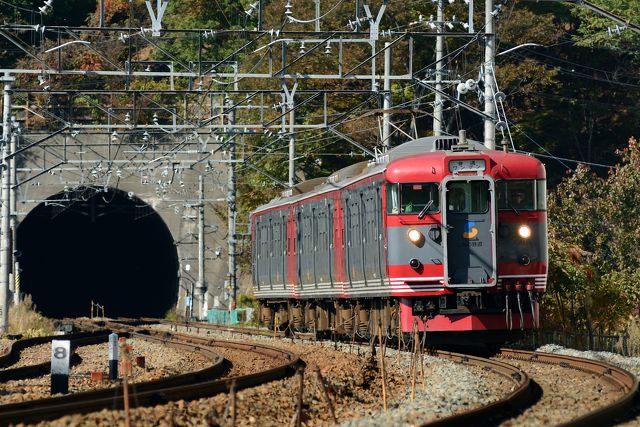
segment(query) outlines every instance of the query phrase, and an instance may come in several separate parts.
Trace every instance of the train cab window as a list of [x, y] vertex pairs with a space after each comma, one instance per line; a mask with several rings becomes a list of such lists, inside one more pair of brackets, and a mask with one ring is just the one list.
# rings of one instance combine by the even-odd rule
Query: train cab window
[[523, 210], [527, 211], [536, 210], [542, 210], [546, 209], [546, 184], [545, 180], [500, 180], [496, 182], [497, 194], [497, 200], [498, 209], [503, 210], [513, 210], [518, 211]]
[[546, 188], [546, 180], [542, 179], [538, 179], [540, 180], [536, 180], [536, 210], [547, 210], [547, 201], [546, 197], [547, 193]]
[[448, 212], [457, 213], [484, 213], [488, 211], [489, 197], [489, 188], [487, 181], [458, 181], [456, 182], [450, 182], [447, 186], [447, 208]]
[[439, 212], [439, 206], [438, 185], [435, 183], [407, 183], [405, 184], [400, 184], [400, 203], [401, 201], [400, 213], [405, 214], [418, 214], [424, 210], [428, 213]]
[[399, 203], [398, 184], [394, 184], [388, 183], [386, 189], [386, 198], [387, 214], [399, 214]]

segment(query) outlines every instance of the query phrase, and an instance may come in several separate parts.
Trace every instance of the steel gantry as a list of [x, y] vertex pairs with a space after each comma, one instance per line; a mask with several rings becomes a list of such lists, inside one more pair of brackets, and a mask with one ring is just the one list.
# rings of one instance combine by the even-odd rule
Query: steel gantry
[[[183, 306], [189, 296], [196, 304], [189, 312], [202, 319], [208, 307], [221, 303], [232, 305], [237, 291], [236, 257], [244, 230], [239, 232], [236, 204], [236, 175], [245, 168], [259, 171], [265, 178], [290, 188], [296, 185], [299, 159], [307, 154], [304, 147], [312, 140], [348, 144], [352, 155], [370, 157], [390, 146], [392, 139], [417, 132], [416, 116], [432, 115], [410, 105], [433, 102], [434, 94], [393, 107], [393, 91], [402, 93], [403, 87], [432, 89], [436, 93], [434, 131], [442, 133], [442, 106], [445, 101], [481, 114], [488, 123], [495, 123], [495, 113], [486, 104], [484, 113], [454, 97], [452, 90], [462, 77], [442, 78], [449, 58], [443, 51], [444, 39], [459, 39], [464, 48], [483, 38], [488, 42], [486, 64], [492, 64], [493, 14], [481, 29], [473, 31], [473, 2], [469, 2], [468, 20], [446, 19], [442, 2], [438, 2], [437, 21], [420, 16], [417, 21], [391, 27], [384, 18], [392, 8], [384, 2], [376, 6], [355, 0], [355, 21], [349, 21], [350, 30], [319, 25], [338, 6], [315, 3], [312, 19], [304, 19], [285, 9], [286, 25], [276, 29], [265, 29], [263, 1], [259, 0], [245, 13], [258, 15], [256, 28], [230, 29], [173, 29], [162, 24], [168, 2], [158, 0], [156, 6], [147, 1], [150, 28], [50, 26], [0, 23], [0, 37], [21, 51], [32, 67], [0, 69], [4, 77], [2, 207], [0, 258], [0, 329], [5, 330], [10, 268], [11, 218], [21, 217], [40, 202], [67, 203], [79, 190], [97, 192], [116, 187], [145, 201], [170, 224], [172, 215], [178, 218], [172, 229], [181, 261], [180, 271]], [[380, 120], [376, 141], [364, 143], [343, 127], [351, 121], [368, 116], [373, 111]], [[164, 45], [181, 36], [197, 43], [195, 57], [188, 60], [171, 54]], [[260, 161], [275, 154], [288, 158], [288, 182], [262, 169]], [[437, 41], [435, 62], [427, 67], [416, 63], [415, 40]], [[209, 45], [228, 39], [237, 47], [228, 56], [211, 59]], [[88, 52], [99, 61], [100, 66], [77, 68], [71, 59]], [[214, 214], [213, 204], [227, 204], [226, 233]], [[22, 125], [22, 134], [12, 139], [11, 116]], [[398, 118], [403, 115], [413, 116], [411, 132]], [[493, 85], [485, 83], [485, 100], [492, 99]], [[295, 25], [313, 25], [313, 30], [294, 30]], [[144, 54], [150, 50], [157, 52], [153, 60]], [[15, 210], [15, 200], [21, 201], [22, 211]], [[195, 273], [189, 260], [198, 260]], [[37, 41], [32, 45], [25, 43], [26, 38]], [[227, 258], [227, 267], [217, 260]], [[49, 198], [60, 193], [60, 199]]]

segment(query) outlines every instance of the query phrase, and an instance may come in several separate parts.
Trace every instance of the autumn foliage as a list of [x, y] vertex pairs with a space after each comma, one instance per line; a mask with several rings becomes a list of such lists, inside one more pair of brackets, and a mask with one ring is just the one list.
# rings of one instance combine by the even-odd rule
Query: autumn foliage
[[566, 177], [549, 197], [549, 226], [550, 278], [551, 290], [544, 299], [545, 327], [580, 332], [614, 332], [624, 328], [630, 316], [637, 315], [640, 298], [640, 247], [637, 242], [640, 237], [640, 152], [637, 140], [631, 137], [628, 147], [618, 152], [620, 162], [604, 177], [600, 177], [583, 165]]

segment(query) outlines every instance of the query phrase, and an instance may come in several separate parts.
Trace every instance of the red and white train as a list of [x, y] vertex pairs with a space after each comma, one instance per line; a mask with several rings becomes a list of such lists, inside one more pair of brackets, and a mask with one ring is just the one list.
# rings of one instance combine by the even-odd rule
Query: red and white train
[[482, 332], [480, 336], [502, 339], [508, 331], [534, 328], [538, 321], [538, 300], [547, 287], [547, 229], [545, 169], [541, 162], [527, 155], [488, 150], [480, 143], [451, 137], [428, 137], [414, 140], [392, 149], [374, 161], [355, 164], [328, 177], [303, 182], [271, 202], [256, 209], [251, 215], [254, 293], [261, 303], [261, 320], [267, 324], [297, 330], [367, 335], [381, 326], [386, 333], [411, 332], [415, 326], [431, 333]]

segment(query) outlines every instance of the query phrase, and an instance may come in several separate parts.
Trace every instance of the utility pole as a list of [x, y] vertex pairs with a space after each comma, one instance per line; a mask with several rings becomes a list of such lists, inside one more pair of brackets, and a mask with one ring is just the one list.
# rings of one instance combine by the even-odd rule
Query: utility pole
[[485, 0], [485, 51], [484, 74], [484, 113], [490, 117], [484, 119], [484, 144], [489, 149], [495, 149], [495, 124], [496, 110], [494, 101], [495, 87], [494, 65], [495, 61], [495, 32], [494, 9], [494, 0]]
[[[236, 152], [235, 129], [231, 126], [229, 131], [232, 135], [229, 139], [229, 152], [228, 174], [227, 191], [228, 213], [228, 284], [231, 290], [231, 296], [230, 307], [235, 310], [237, 294], [236, 271], [236, 183], [235, 170]], [[235, 108], [232, 100], [229, 104], [230, 111], [228, 118], [228, 124], [235, 125]]]
[[205, 216], [204, 193], [204, 178], [202, 172], [198, 177], [198, 182], [199, 186], [198, 191], [199, 198], [198, 207], [198, 279], [196, 292], [197, 296], [197, 300], [196, 299], [196, 295], [192, 295], [194, 306], [197, 301], [198, 310], [199, 311], [198, 315], [200, 319], [204, 319], [206, 315], [205, 310], [205, 294], [207, 293], [207, 289], [205, 279], [205, 241], [204, 236]]
[[391, 86], [390, 82], [391, 66], [391, 50], [389, 42], [385, 42], [384, 84], [383, 121], [383, 129], [382, 140], [383, 150], [386, 151], [390, 148], [390, 120], [391, 98]]
[[0, 333], [6, 333], [8, 329], [8, 301], [9, 279], [9, 264], [11, 260], [10, 253], [10, 234], [11, 234], [9, 217], [10, 213], [10, 176], [8, 154], [11, 135], [11, 108], [12, 82], [15, 78], [7, 72], [2, 80], [4, 84], [2, 149], [2, 173], [1, 186], [2, 192], [1, 197], [2, 205], [0, 215]]
[[[17, 243], [17, 191], [15, 187], [17, 182], [16, 171], [15, 156], [12, 156], [9, 161], [9, 173], [10, 199], [10, 218], [11, 244], [12, 250], [10, 254], [11, 260], [11, 271], [9, 287], [13, 294], [13, 300], [14, 304], [18, 304], [20, 300], [19, 294], [20, 290], [16, 285], [19, 281], [19, 266], [16, 255]], [[10, 142], [9, 153], [16, 153], [18, 139], [20, 136], [20, 128], [17, 126], [11, 135]]]
[[315, 4], [315, 13], [316, 17], [315, 22], [315, 30], [316, 32], [320, 32], [320, 16], [321, 11], [320, 4], [320, 0], [314, 0]]
[[[436, 38], [436, 60], [435, 65], [436, 69], [435, 74], [435, 82], [437, 90], [442, 91], [442, 62], [444, 47], [444, 37], [439, 34]], [[436, 92], [435, 94], [434, 109], [433, 130], [434, 136], [438, 136], [442, 135], [443, 111], [443, 100], [440, 93]], [[443, 32], [444, 20], [444, 5], [443, 0], [438, 0], [437, 5], [437, 33], [440, 34]]]
[[[298, 84], [296, 81], [290, 92], [283, 82], [283, 88], [285, 103], [283, 109], [284, 113], [288, 107], [289, 109], [289, 160], [288, 183], [289, 187], [293, 187], [295, 184], [295, 157], [296, 153], [295, 148], [295, 112], [294, 108], [295, 106], [294, 97]], [[285, 124], [283, 115], [283, 125]]]
[[105, 21], [105, 0], [100, 0], [100, 8], [99, 27], [102, 28], [103, 28], [105, 24], [104, 19]]

